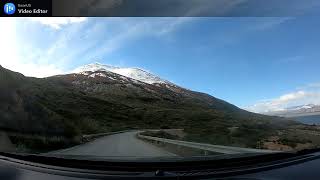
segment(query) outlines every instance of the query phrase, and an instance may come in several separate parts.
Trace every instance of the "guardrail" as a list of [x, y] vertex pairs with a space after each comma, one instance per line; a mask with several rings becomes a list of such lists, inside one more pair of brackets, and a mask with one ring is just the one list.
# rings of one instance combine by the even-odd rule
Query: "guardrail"
[[278, 151], [266, 150], [262, 149], [244, 148], [228, 146], [216, 145], [209, 144], [199, 143], [184, 141], [168, 139], [155, 137], [141, 135], [139, 132], [137, 135], [138, 138], [150, 141], [153, 141], [162, 143], [166, 143], [175, 145], [180, 146], [208, 151], [213, 152], [227, 154], [231, 154], [250, 153], [271, 153], [280, 152]]

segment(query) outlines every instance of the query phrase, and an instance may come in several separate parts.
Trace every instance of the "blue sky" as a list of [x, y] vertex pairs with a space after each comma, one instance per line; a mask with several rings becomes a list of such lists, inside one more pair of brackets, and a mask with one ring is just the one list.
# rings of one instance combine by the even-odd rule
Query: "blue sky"
[[320, 22], [317, 16], [299, 17], [241, 18], [108, 18], [46, 18], [0, 19], [0, 25], [2, 33], [0, 46], [2, 54], [0, 65], [29, 76], [42, 77], [58, 74], [68, 73], [79, 66], [94, 62], [98, 62], [123, 67], [140, 67], [186, 88], [207, 93], [252, 111], [261, 112], [276, 110], [280, 110], [285, 107], [309, 103], [320, 104], [320, 50]]

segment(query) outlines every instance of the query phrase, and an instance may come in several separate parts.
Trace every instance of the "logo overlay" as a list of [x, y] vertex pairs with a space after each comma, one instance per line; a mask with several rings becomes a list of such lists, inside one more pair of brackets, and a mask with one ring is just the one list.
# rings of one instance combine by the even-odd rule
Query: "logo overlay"
[[5, 14], [10, 15], [14, 14], [16, 10], [16, 8], [14, 4], [12, 3], [6, 3], [4, 6], [4, 10]]

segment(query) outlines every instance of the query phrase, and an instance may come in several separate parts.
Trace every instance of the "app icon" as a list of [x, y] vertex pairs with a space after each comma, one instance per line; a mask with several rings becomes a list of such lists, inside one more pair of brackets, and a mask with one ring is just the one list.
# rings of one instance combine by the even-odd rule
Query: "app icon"
[[10, 15], [14, 14], [16, 9], [14, 4], [12, 3], [6, 3], [4, 6], [4, 10], [5, 14]]

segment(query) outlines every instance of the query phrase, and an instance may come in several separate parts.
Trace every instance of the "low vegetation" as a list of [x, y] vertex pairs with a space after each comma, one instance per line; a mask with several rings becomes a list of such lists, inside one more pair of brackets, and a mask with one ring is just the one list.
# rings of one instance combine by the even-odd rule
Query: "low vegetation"
[[19, 152], [30, 153], [43, 153], [52, 151], [60, 149], [68, 148], [81, 143], [81, 141], [79, 138], [75, 138], [69, 139], [65, 137], [59, 136], [48, 136], [50, 137], [35, 135], [11, 135], [9, 137], [11, 141], [15, 146], [15, 151]]
[[[51, 145], [55, 147], [64, 147], [77, 142], [61, 140], [65, 139], [73, 139], [84, 134], [102, 133], [132, 129], [141, 129], [182, 128], [187, 135], [182, 139], [198, 142], [246, 147], [263, 147], [260, 142], [288, 129], [306, 131], [305, 128], [310, 128], [293, 121], [282, 118], [261, 115], [248, 112], [226, 102], [206, 94], [195, 92], [178, 87], [167, 87], [161, 84], [153, 85], [131, 82], [122, 82], [121, 77], [112, 73], [114, 81], [108, 78], [92, 78], [79, 74], [71, 74], [40, 79], [26, 77], [20, 74], [5, 69], [0, 66], [0, 128], [7, 131], [14, 131], [27, 134], [36, 134], [40, 137], [32, 139], [13, 137], [13, 141], [22, 149], [49, 150]], [[281, 143], [293, 144], [281, 139]], [[167, 136], [165, 133], [160, 136]]]

